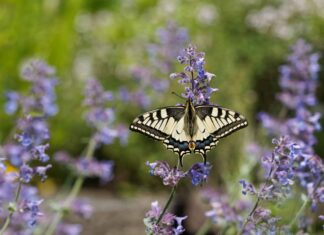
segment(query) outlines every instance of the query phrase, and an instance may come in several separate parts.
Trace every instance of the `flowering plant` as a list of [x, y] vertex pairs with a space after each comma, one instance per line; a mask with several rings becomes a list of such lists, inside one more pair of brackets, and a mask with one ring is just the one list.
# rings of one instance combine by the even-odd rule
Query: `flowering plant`
[[[316, 211], [319, 203], [324, 203], [323, 196], [323, 184], [324, 167], [322, 159], [316, 155], [313, 147], [316, 142], [315, 132], [320, 130], [319, 113], [314, 113], [310, 110], [316, 103], [315, 92], [317, 85], [319, 66], [318, 62], [319, 54], [312, 52], [312, 47], [303, 40], [299, 40], [292, 48], [292, 53], [288, 56], [287, 64], [280, 67], [280, 76], [279, 83], [282, 91], [276, 96], [283, 105], [279, 117], [273, 117], [265, 113], [259, 113], [261, 122], [271, 136], [275, 137], [272, 142], [274, 146], [273, 150], [257, 151], [263, 154], [260, 163], [264, 171], [265, 178], [263, 183], [258, 187], [245, 180], [240, 180], [243, 196], [249, 195], [256, 198], [255, 202], [237, 201], [236, 203], [248, 205], [238, 211], [236, 205], [231, 205], [227, 202], [222, 201], [222, 196], [209, 191], [205, 192], [213, 210], [205, 213], [216, 225], [221, 225], [221, 219], [235, 225], [240, 234], [250, 234], [267, 233], [271, 234], [284, 233], [290, 233], [297, 230], [301, 233], [309, 230], [316, 219], [306, 219], [307, 215], [313, 217], [306, 209], [309, 205], [312, 212]], [[283, 223], [280, 213], [274, 213], [271, 209], [267, 209], [265, 205], [277, 203], [283, 203], [292, 197], [296, 198], [300, 197], [303, 202], [300, 208], [287, 224]], [[324, 218], [320, 214], [319, 219]], [[243, 216], [247, 213], [247, 217]]]
[[12, 115], [19, 112], [21, 114], [13, 131], [13, 135], [9, 136], [7, 141], [0, 147], [0, 173], [1, 177], [0, 184], [0, 202], [1, 210], [0, 217], [4, 222], [0, 230], [0, 234], [32, 234], [35, 230], [37, 224], [41, 219], [42, 223], [37, 226], [37, 230], [49, 235], [57, 231], [61, 234], [79, 234], [82, 230], [81, 225], [61, 222], [68, 210], [84, 218], [89, 218], [94, 210], [87, 200], [76, 198], [86, 177], [98, 177], [103, 184], [113, 179], [113, 161], [98, 161], [93, 156], [96, 148], [104, 144], [111, 144], [117, 137], [121, 143], [127, 143], [128, 131], [123, 125], [114, 125], [115, 110], [106, 107], [107, 102], [113, 99], [112, 93], [104, 90], [100, 83], [95, 79], [89, 79], [86, 85], [84, 104], [87, 110], [85, 116], [87, 122], [94, 130], [83, 157], [76, 159], [71, 157], [65, 152], [56, 152], [55, 160], [74, 170], [75, 182], [70, 191], [62, 202], [52, 204], [52, 214], [40, 207], [44, 200], [39, 197], [38, 190], [31, 184], [36, 180], [34, 176], [39, 176], [42, 183], [47, 179], [47, 171], [53, 166], [49, 163], [50, 157], [46, 152], [49, 147], [50, 133], [47, 120], [57, 114], [58, 110], [56, 99], [55, 87], [58, 83], [55, 74], [55, 69], [41, 60], [35, 59], [29, 61], [23, 65], [21, 74], [23, 79], [31, 83], [30, 92], [26, 95], [11, 90], [5, 94], [7, 101], [5, 105], [6, 114]]
[[[152, 203], [152, 208], [146, 215], [144, 222], [146, 226], [146, 230], [147, 234], [180, 234], [185, 231], [181, 223], [188, 216], [178, 217], [170, 213], [166, 213], [167, 210], [174, 196], [178, 184], [180, 180], [186, 177], [190, 178], [192, 184], [196, 186], [206, 182], [211, 168], [210, 163], [195, 163], [190, 169], [185, 172], [180, 169], [178, 163], [178, 166], [171, 168], [168, 163], [159, 161], [151, 163], [147, 162], [147, 164], [150, 168], [150, 174], [152, 175], [159, 176], [162, 180], [164, 185], [172, 187], [170, 197], [162, 211], [157, 202]], [[209, 103], [210, 96], [212, 92], [218, 89], [211, 89], [209, 84], [213, 75], [205, 71], [203, 66], [204, 64], [204, 53], [200, 52], [196, 52], [196, 48], [190, 45], [188, 48], [184, 49], [182, 55], [178, 57], [178, 61], [182, 64], [185, 64], [184, 72], [170, 74], [171, 79], [179, 78], [179, 83], [186, 85], [185, 86], [185, 93], [182, 95], [186, 98], [190, 98], [194, 103], [203, 104]], [[174, 228], [175, 224], [178, 225]]]

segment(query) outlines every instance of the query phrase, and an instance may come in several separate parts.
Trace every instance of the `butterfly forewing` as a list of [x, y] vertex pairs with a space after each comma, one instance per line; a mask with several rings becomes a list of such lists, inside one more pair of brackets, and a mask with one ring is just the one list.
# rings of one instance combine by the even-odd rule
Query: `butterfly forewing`
[[130, 129], [144, 134], [157, 140], [163, 140], [172, 134], [173, 130], [177, 124], [184, 114], [184, 106], [175, 106], [173, 107], [168, 107], [154, 110], [143, 114], [137, 117], [133, 122], [130, 127]]
[[219, 139], [224, 137], [243, 127], [247, 126], [247, 122], [245, 118], [237, 112], [217, 106], [209, 105], [203, 105], [201, 106], [196, 106], [195, 108], [197, 117], [196, 119], [197, 127], [198, 125], [197, 131], [194, 137], [194, 140], [196, 144], [195, 152], [204, 155], [217, 144]]

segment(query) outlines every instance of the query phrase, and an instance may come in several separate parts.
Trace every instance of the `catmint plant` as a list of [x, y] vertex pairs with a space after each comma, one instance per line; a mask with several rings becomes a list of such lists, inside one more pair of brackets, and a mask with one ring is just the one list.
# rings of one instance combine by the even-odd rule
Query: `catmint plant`
[[177, 59], [181, 64], [185, 65], [184, 71], [177, 73], [172, 73], [170, 76], [171, 79], [178, 79], [178, 82], [184, 86], [185, 91], [182, 95], [184, 98], [191, 99], [194, 104], [210, 104], [210, 98], [212, 93], [217, 91], [219, 89], [210, 87], [210, 83], [212, 79], [215, 75], [211, 73], [205, 71], [204, 67], [205, 61], [205, 52], [197, 52], [194, 46], [191, 45], [185, 49], [182, 54], [177, 57]]
[[[318, 62], [319, 54], [312, 52], [312, 47], [301, 39], [293, 45], [291, 54], [287, 57], [287, 64], [280, 67], [279, 83], [281, 90], [277, 96], [278, 100], [282, 103], [282, 110], [277, 118], [265, 113], [260, 113], [259, 117], [263, 125], [273, 139], [272, 143], [274, 147], [270, 150], [263, 147], [254, 146], [253, 151], [261, 153], [260, 164], [264, 172], [264, 182], [257, 186], [243, 179], [239, 182], [241, 186], [244, 201], [238, 200], [234, 203], [228, 201], [228, 196], [223, 193], [206, 190], [202, 193], [211, 206], [211, 210], [206, 212], [206, 216], [225, 233], [229, 229], [233, 228], [240, 234], [289, 234], [296, 229], [302, 234], [309, 229], [314, 221], [307, 216], [306, 208], [310, 207], [313, 212], [318, 208], [318, 204], [323, 202], [323, 178], [324, 172], [323, 161], [315, 154], [314, 147], [316, 143], [315, 132], [320, 130], [319, 118], [321, 114], [311, 111], [317, 102], [315, 93], [317, 85], [319, 66]], [[284, 224], [281, 216], [264, 206], [275, 203], [284, 203], [286, 199], [300, 197], [304, 203], [292, 218], [289, 224]], [[246, 201], [246, 195], [257, 199], [253, 202]]]
[[6, 99], [5, 110], [8, 115], [20, 114], [12, 136], [8, 137], [6, 142], [0, 146], [0, 207], [9, 209], [0, 211], [0, 216], [4, 222], [0, 230], [0, 234], [31, 234], [38, 221], [41, 220], [41, 225], [37, 227], [37, 232], [48, 235], [57, 232], [61, 234], [81, 234], [82, 226], [78, 224], [70, 224], [63, 221], [66, 212], [73, 213], [83, 218], [89, 218], [94, 210], [87, 200], [79, 198], [77, 196], [86, 177], [98, 177], [101, 183], [107, 183], [113, 179], [113, 162], [109, 160], [95, 160], [94, 155], [94, 150], [102, 145], [111, 144], [116, 138], [123, 144], [127, 143], [128, 131], [124, 125], [115, 125], [115, 111], [106, 105], [114, 98], [112, 92], [104, 90], [101, 84], [95, 79], [89, 79], [86, 85], [85, 93], [84, 106], [86, 108], [85, 119], [88, 124], [93, 130], [89, 143], [83, 155], [77, 158], [72, 157], [66, 152], [57, 152], [53, 157], [58, 163], [62, 163], [72, 172], [75, 179], [74, 184], [63, 201], [51, 204], [54, 214], [49, 211], [42, 211], [40, 207], [44, 202], [38, 195], [38, 190], [30, 184], [38, 178], [44, 182], [47, 177], [47, 171], [51, 169], [52, 165], [48, 163], [50, 158], [46, 152], [49, 147], [50, 132], [48, 126], [47, 120], [58, 112], [56, 101], [55, 87], [57, 83], [54, 69], [41, 60], [32, 60], [23, 65], [21, 74], [23, 79], [31, 84], [30, 94], [25, 95], [15, 91], [8, 91], [5, 95]]
[[85, 150], [85, 154], [76, 158], [71, 157], [68, 153], [63, 151], [57, 152], [54, 156], [55, 160], [67, 167], [73, 172], [76, 178], [71, 190], [67, 195], [64, 201], [56, 204], [54, 208], [56, 212], [45, 230], [45, 234], [49, 235], [54, 233], [57, 228], [66, 234], [79, 234], [82, 230], [81, 226], [70, 224], [63, 222], [65, 211], [70, 211], [84, 218], [89, 218], [93, 210], [92, 206], [85, 199], [76, 198], [86, 177], [95, 177], [99, 178], [102, 184], [106, 183], [112, 180], [113, 176], [113, 162], [109, 160], [97, 160], [94, 155], [96, 149], [101, 146], [111, 144], [118, 138], [122, 144], [127, 143], [128, 135], [128, 130], [122, 125], [115, 125], [115, 110], [108, 106], [109, 102], [114, 99], [113, 93], [104, 89], [97, 79], [92, 78], [87, 81], [85, 88], [85, 98], [83, 102], [85, 109], [85, 121], [93, 130], [87, 146]]
[[[147, 162], [146, 164], [150, 169], [150, 174], [161, 178], [164, 185], [172, 187], [170, 196], [166, 204], [162, 210], [158, 205], [158, 202], [153, 202], [151, 210], [145, 216], [144, 222], [147, 234], [181, 234], [185, 231], [181, 223], [188, 216], [182, 217], [178, 217], [170, 213], [166, 212], [172, 201], [177, 187], [180, 181], [185, 178], [189, 178], [191, 182], [194, 186], [200, 185], [207, 181], [208, 176], [210, 172], [211, 166], [208, 162], [206, 164], [202, 163], [196, 163], [186, 171], [184, 171], [177, 166], [171, 167], [167, 162], [161, 161], [157, 161], [152, 163]], [[170, 74], [172, 79], [179, 78], [179, 82], [185, 86], [185, 92], [183, 96], [192, 100], [196, 104], [209, 104], [210, 94], [217, 89], [210, 88], [210, 82], [213, 75], [204, 70], [204, 53], [200, 52], [196, 52], [196, 48], [191, 45], [182, 51], [181, 56], [178, 56], [178, 61], [182, 64], [186, 64], [183, 72]]]
[[[280, 67], [280, 72], [279, 83], [281, 90], [277, 96], [278, 100], [282, 103], [282, 115], [277, 118], [262, 112], [259, 116], [263, 125], [269, 132], [273, 136], [282, 136], [273, 140], [275, 147], [271, 154], [262, 158], [262, 164], [267, 174], [266, 182], [261, 186], [259, 190], [254, 190], [250, 183], [241, 180], [243, 188], [243, 193], [253, 194], [257, 196], [257, 200], [243, 227], [243, 232], [247, 230], [245, 225], [251, 224], [256, 225], [252, 219], [259, 208], [259, 202], [263, 200], [281, 200], [292, 196], [296, 197], [297, 192], [292, 189], [297, 184], [303, 189], [301, 198], [304, 202], [301, 208], [286, 227], [286, 229], [293, 229], [296, 223], [300, 229], [306, 229], [312, 224], [311, 220], [303, 219], [301, 221], [309, 221], [301, 226], [300, 219], [306, 214], [305, 209], [310, 203], [312, 212], [316, 210], [319, 203], [324, 203], [323, 197], [324, 185], [323, 181], [324, 171], [324, 165], [322, 159], [315, 154], [314, 147], [316, 141], [315, 132], [321, 129], [319, 122], [320, 114], [311, 110], [317, 102], [315, 93], [317, 85], [319, 66], [318, 61], [319, 57], [319, 53], [313, 53], [311, 45], [302, 40], [298, 40], [292, 47], [292, 51], [287, 60], [287, 64]], [[278, 231], [278, 227], [272, 230]], [[287, 113], [293, 114], [289, 117]]]
[[[149, 44], [146, 49], [149, 60], [149, 66], [135, 64], [130, 68], [130, 72], [135, 82], [140, 89], [136, 90], [129, 90], [125, 87], [120, 88], [119, 96], [121, 100], [134, 103], [143, 108], [147, 108], [151, 103], [151, 98], [164, 93], [169, 87], [169, 81], [163, 78], [166, 74], [170, 74], [174, 68], [174, 60], [188, 41], [188, 34], [186, 28], [180, 27], [173, 21], [171, 21], [164, 27], [156, 30], [156, 34], [157, 42]], [[155, 92], [151, 96], [152, 92]]]
[[0, 234], [9, 233], [17, 233], [30, 234], [42, 214], [40, 207], [43, 201], [38, 194], [38, 190], [29, 183], [39, 178], [42, 182], [46, 180], [47, 176], [47, 171], [51, 169], [52, 165], [48, 163], [50, 158], [45, 151], [49, 148], [49, 142], [50, 134], [47, 121], [59, 111], [56, 102], [55, 86], [57, 85], [57, 81], [54, 68], [50, 66], [43, 61], [38, 59], [33, 59], [28, 61], [22, 66], [21, 75], [22, 79], [30, 84], [30, 89], [27, 95], [14, 91], [8, 91], [5, 95], [6, 99], [5, 110], [8, 115], [20, 114], [14, 127], [12, 133], [0, 147], [0, 154], [1, 158], [0, 169], [0, 205], [3, 210], [1, 210], [0, 217], [5, 223], [1, 225]]

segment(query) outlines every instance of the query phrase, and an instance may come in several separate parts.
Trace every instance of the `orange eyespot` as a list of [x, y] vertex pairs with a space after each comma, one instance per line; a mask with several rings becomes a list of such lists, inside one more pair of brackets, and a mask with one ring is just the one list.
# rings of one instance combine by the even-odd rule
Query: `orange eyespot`
[[191, 141], [189, 143], [189, 147], [190, 151], [193, 151], [194, 150], [196, 146], [195, 142]]

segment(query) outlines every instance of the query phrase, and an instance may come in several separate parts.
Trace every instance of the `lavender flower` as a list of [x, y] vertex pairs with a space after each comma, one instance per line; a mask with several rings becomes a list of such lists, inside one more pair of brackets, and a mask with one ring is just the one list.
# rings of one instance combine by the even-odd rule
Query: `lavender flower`
[[72, 224], [62, 223], [58, 226], [57, 233], [55, 234], [60, 235], [77, 235], [81, 234], [82, 230], [82, 225], [78, 224]]
[[18, 120], [17, 125], [18, 129], [20, 130], [21, 134], [17, 134], [16, 137], [18, 141], [19, 142], [26, 147], [27, 147], [32, 144], [35, 146], [44, 144], [44, 142], [48, 140], [50, 138], [49, 131], [47, 124], [46, 119], [45, 119], [41, 117], [34, 117], [30, 115], [27, 115], [22, 118]]
[[102, 86], [96, 79], [92, 78], [90, 79], [89, 79], [86, 85], [85, 92], [86, 96], [84, 102], [85, 105], [88, 106], [97, 106], [104, 105], [107, 103], [105, 102], [111, 101], [113, 100], [113, 96], [112, 92], [108, 91], [104, 91], [104, 90]]
[[112, 161], [106, 161], [100, 162], [95, 160], [91, 160], [83, 159], [82, 158], [76, 162], [76, 170], [80, 173], [87, 176], [87, 177], [91, 177], [95, 176], [100, 178], [103, 182], [107, 182], [111, 180], [113, 176], [112, 171], [113, 165]]
[[19, 106], [20, 96], [17, 92], [10, 91], [12, 92], [6, 92], [5, 95], [6, 100], [5, 109], [6, 113], [10, 115], [14, 114], [18, 109]]
[[155, 176], [159, 176], [163, 181], [163, 184], [166, 185], [173, 187], [177, 185], [180, 180], [185, 177], [187, 177], [191, 179], [192, 184], [196, 186], [197, 185], [201, 184], [206, 181], [209, 174], [210, 172], [211, 166], [208, 162], [206, 165], [202, 163], [197, 163], [192, 166], [188, 171], [184, 172], [180, 170], [175, 167], [171, 168], [167, 162], [163, 161], [157, 161], [152, 163], [146, 162], [146, 166], [150, 167], [150, 174]]
[[[297, 182], [306, 192], [309, 198], [304, 201], [308, 202], [308, 200], [312, 202], [311, 208], [315, 211], [317, 204], [323, 201], [320, 196], [323, 185], [324, 166], [322, 159], [315, 154], [313, 147], [316, 143], [315, 132], [321, 129], [319, 122], [320, 114], [311, 112], [311, 109], [317, 102], [315, 94], [317, 82], [319, 67], [318, 61], [319, 57], [319, 53], [312, 53], [312, 47], [303, 40], [299, 40], [292, 48], [292, 53], [288, 56], [286, 65], [281, 66], [279, 84], [282, 91], [276, 96], [283, 105], [283, 109], [289, 109], [292, 116], [283, 116], [275, 118], [263, 112], [259, 116], [264, 126], [271, 135], [282, 137], [273, 140], [275, 147], [271, 154], [263, 156], [262, 161], [262, 165], [266, 173], [266, 181], [260, 189], [256, 190], [252, 184], [241, 181], [243, 188], [243, 194], [249, 193], [258, 195], [258, 199], [253, 209], [250, 214], [251, 219], [247, 220], [243, 227], [244, 232], [252, 226], [252, 227], [257, 225], [260, 219], [254, 220], [260, 216], [265, 222], [265, 226], [271, 233], [275, 233], [278, 228], [277, 225], [278, 218], [270, 218], [270, 212], [257, 206], [260, 200], [276, 200], [291, 196], [294, 193], [291, 186]], [[302, 218], [303, 224], [300, 228], [305, 230], [312, 222]], [[299, 214], [292, 220], [291, 225], [303, 217], [298, 218]]]
[[210, 104], [210, 98], [212, 93], [218, 90], [217, 88], [211, 88], [210, 85], [211, 79], [216, 76], [205, 71], [204, 66], [205, 63], [204, 58], [205, 54], [202, 52], [196, 52], [196, 48], [191, 45], [188, 48], [184, 49], [183, 54], [177, 58], [180, 63], [185, 65], [184, 71], [177, 73], [172, 73], [170, 76], [171, 79], [179, 79], [178, 82], [184, 85], [185, 90], [185, 94], [182, 94], [184, 98], [190, 99], [196, 104]]
[[39, 175], [43, 182], [47, 177], [46, 172], [51, 166], [50, 164], [42, 165], [50, 160], [45, 151], [49, 146], [48, 141], [50, 136], [47, 124], [48, 117], [54, 116], [58, 110], [56, 103], [55, 87], [57, 83], [55, 76], [55, 70], [43, 61], [39, 60], [31, 60], [23, 65], [21, 74], [23, 79], [30, 83], [31, 87], [27, 95], [12, 91], [6, 93], [7, 102], [5, 107], [7, 114], [13, 115], [17, 110], [21, 110], [23, 114], [17, 121], [15, 138], [17, 142], [11, 140], [0, 147], [1, 153], [4, 157], [6, 162], [14, 167], [13, 172], [1, 171], [0, 195], [2, 208], [9, 208], [8, 211], [3, 210], [0, 214], [1, 219], [10, 221], [8, 231], [18, 235], [23, 232], [29, 233], [27, 227], [33, 227], [42, 214], [39, 207], [42, 201], [38, 196], [38, 189], [25, 185], [31, 182], [35, 175]]
[[121, 125], [118, 126], [118, 128], [113, 125], [115, 120], [115, 111], [112, 109], [107, 107], [107, 102], [112, 100], [114, 95], [109, 91], [105, 91], [101, 84], [95, 79], [89, 79], [86, 85], [85, 92], [85, 97], [84, 104], [87, 108], [86, 115], [86, 119], [88, 123], [91, 127], [95, 128], [96, 132], [92, 135], [98, 145], [101, 144], [111, 144], [118, 137], [123, 143], [127, 142], [128, 132], [126, 128]]
[[242, 186], [242, 194], [245, 195], [249, 194], [251, 195], [255, 195], [256, 193], [256, 191], [253, 185], [245, 180], [240, 180], [239, 182]]
[[249, 234], [253, 233], [258, 234], [265, 234], [265, 233], [274, 235], [285, 231], [285, 228], [281, 228], [277, 226], [277, 224], [280, 219], [280, 218], [272, 216], [272, 214], [270, 210], [259, 207], [258, 207], [253, 214], [254, 215], [250, 217], [244, 230], [243, 229], [243, 234]]
[[[198, 53], [193, 46], [190, 46], [184, 50], [182, 55], [178, 57], [178, 61], [185, 65], [184, 71], [179, 73], [173, 73], [169, 76], [173, 79], [179, 78], [179, 82], [185, 85], [185, 90], [184, 97], [190, 99], [195, 104], [209, 104], [211, 93], [217, 90], [210, 87], [210, 81], [214, 75], [205, 71], [204, 66], [204, 53], [200, 52]], [[156, 161], [158, 162], [151, 163], [147, 162], [146, 165], [150, 167], [150, 171], [151, 175], [159, 176], [163, 180], [163, 184], [172, 186], [173, 188], [168, 201], [163, 212], [164, 214], [169, 204], [172, 199], [177, 185], [181, 178], [188, 177], [193, 185], [199, 185], [206, 181], [211, 169], [210, 164], [197, 163], [192, 166], [188, 171], [184, 172], [175, 167], [171, 168], [166, 162]], [[147, 233], [152, 234], [181, 234], [184, 230], [180, 222], [185, 218], [177, 218], [178, 226], [172, 230], [168, 227], [164, 227], [163, 224], [171, 223], [166, 219], [170, 218], [175, 219], [169, 213], [156, 216], [158, 209], [157, 203], [152, 205], [152, 210], [146, 217], [144, 221]], [[161, 222], [158, 218], [161, 217]]]
[[159, 206], [157, 201], [151, 203], [151, 209], [147, 212], [145, 217], [144, 219], [144, 223], [146, 227], [146, 233], [149, 234], [156, 234], [173, 235], [177, 235], [182, 234], [185, 230], [182, 225], [182, 221], [186, 219], [187, 217], [188, 216], [182, 217], [178, 217], [170, 213], [165, 213], [158, 224], [157, 222], [162, 212], [162, 210]]
[[243, 222], [243, 218], [241, 213], [247, 209], [249, 205], [246, 201], [237, 200], [232, 206], [227, 195], [221, 193], [211, 189], [207, 187], [207, 189], [202, 190], [202, 195], [203, 197], [211, 207], [211, 209], [205, 213], [205, 216], [211, 220], [215, 224], [222, 226], [229, 224], [234, 224], [238, 228], [240, 228]]
[[149, 45], [148, 49], [150, 57], [152, 64], [156, 66], [163, 74], [167, 74], [171, 72], [174, 66], [172, 66], [174, 60], [180, 52], [181, 50], [188, 41], [188, 33], [186, 28], [180, 27], [173, 21], [169, 21], [165, 28], [159, 28], [156, 32], [156, 34], [159, 39], [159, 44], [153, 44]]
[[188, 174], [188, 175], [191, 179], [192, 184], [196, 186], [197, 185], [201, 184], [206, 181], [208, 176], [210, 172], [211, 167], [209, 163], [206, 164], [206, 165], [203, 163], [196, 163], [189, 169]]
[[35, 169], [35, 173], [39, 175], [41, 177], [41, 181], [44, 182], [47, 178], [46, 172], [51, 168], [53, 167], [51, 166], [53, 165], [49, 164], [45, 166], [37, 166]]
[[71, 208], [71, 210], [77, 215], [78, 215], [83, 218], [88, 219], [92, 216], [93, 212], [93, 208], [90, 203], [86, 200], [82, 199], [77, 199], [72, 203]]
[[166, 185], [170, 185], [168, 186], [174, 187], [180, 180], [186, 176], [186, 173], [182, 171], [177, 169], [176, 167], [172, 168], [171, 169], [167, 162], [157, 161], [158, 162], [151, 163], [147, 162], [146, 165], [150, 167], [150, 174], [153, 175], [158, 176], [163, 180], [163, 184]]
[[39, 206], [42, 202], [44, 200], [23, 200], [22, 205], [20, 205], [21, 209], [25, 214], [26, 217], [27, 215], [28, 225], [31, 227], [35, 226], [37, 219], [40, 215], [43, 215], [40, 212]]
[[113, 179], [113, 161], [98, 161], [93, 156], [96, 148], [103, 144], [111, 144], [115, 138], [119, 138], [124, 144], [127, 140], [127, 131], [124, 127], [120, 125], [116, 127], [114, 124], [115, 118], [115, 111], [107, 106], [109, 101], [113, 101], [113, 94], [109, 91], [105, 91], [102, 85], [95, 79], [89, 79], [86, 84], [85, 91], [85, 98], [83, 102], [84, 106], [86, 107], [85, 118], [87, 122], [94, 130], [87, 147], [85, 151], [86, 155], [77, 159], [72, 158], [66, 152], [58, 152], [55, 156], [55, 160], [62, 163], [73, 170], [77, 173], [77, 178], [68, 197], [61, 204], [64, 206], [59, 206], [56, 210], [56, 214], [54, 218], [60, 218], [48, 223], [50, 223], [48, 227], [47, 233], [52, 234], [58, 225], [59, 225], [58, 231], [62, 234], [79, 234], [83, 228], [78, 225], [59, 224], [64, 216], [66, 210], [70, 210], [76, 214], [84, 218], [89, 218], [93, 211], [93, 209], [90, 204], [83, 200], [77, 199], [77, 195], [81, 189], [83, 181], [85, 177], [98, 177], [103, 184]]
[[[202, 191], [203, 198], [208, 202], [212, 209], [205, 213], [205, 216], [220, 227], [225, 227], [228, 225], [234, 225], [239, 232], [242, 227], [244, 220], [242, 214], [250, 207], [250, 203], [246, 201], [238, 200], [234, 203], [230, 203], [228, 196], [222, 193], [215, 191], [211, 189], [206, 189]], [[242, 233], [247, 235], [250, 234], [276, 234], [276, 232], [282, 231], [282, 229], [278, 230], [277, 225], [279, 218], [273, 217], [270, 210], [258, 207], [251, 217], [250, 216], [248, 221]]]
[[25, 164], [21, 166], [20, 171], [20, 180], [25, 183], [29, 183], [31, 180], [34, 174], [34, 172], [32, 168]]
[[320, 68], [318, 62], [320, 54], [312, 52], [312, 47], [303, 40], [299, 40], [292, 48], [292, 53], [288, 56], [287, 63], [280, 68], [280, 85], [282, 90], [277, 96], [285, 108], [292, 110], [293, 117], [287, 117], [279, 119], [274, 118], [269, 115], [263, 115], [262, 120], [268, 130], [273, 133], [279, 135], [285, 135], [290, 137], [292, 141], [298, 145], [298, 149], [295, 148], [293, 162], [294, 168], [282, 175], [286, 180], [286, 176], [294, 174], [298, 179], [299, 184], [307, 191], [309, 197], [313, 202], [314, 206], [320, 201], [315, 195], [316, 188], [323, 186], [324, 165], [322, 159], [315, 154], [313, 146], [316, 144], [315, 132], [321, 129], [319, 122], [320, 113], [312, 113], [311, 108], [317, 103], [315, 93], [317, 86], [318, 73]]
[[86, 177], [97, 177], [100, 179], [101, 183], [106, 183], [112, 180], [113, 176], [113, 169], [114, 165], [113, 161], [107, 160], [97, 161], [99, 160], [93, 159], [88, 159], [84, 157], [81, 157], [77, 159], [76, 158], [72, 158], [68, 153], [64, 152], [56, 152], [58, 153], [54, 154], [54, 159], [58, 162], [74, 170], [78, 174], [82, 175]]
[[56, 104], [56, 100], [55, 87], [57, 84], [57, 80], [55, 77], [55, 72], [54, 68], [47, 65], [44, 61], [35, 59], [37, 60], [31, 60], [27, 62], [23, 65], [21, 73], [23, 79], [29, 81], [32, 85], [31, 92], [34, 96], [28, 96], [21, 100], [22, 106], [24, 113], [38, 112], [47, 116], [53, 116], [57, 113], [58, 109]]
[[158, 42], [154, 44], [150, 44], [147, 48], [147, 52], [150, 62], [150, 66], [140, 65], [137, 64], [132, 66], [130, 70], [135, 82], [140, 86], [140, 90], [130, 91], [124, 88], [120, 91], [120, 99], [125, 101], [126, 100], [134, 103], [143, 108], [147, 108], [151, 103], [151, 97], [148, 95], [154, 92], [154, 97], [164, 92], [169, 88], [169, 81], [164, 79], [165, 74], [169, 74], [174, 68], [174, 60], [180, 52], [188, 40], [187, 29], [180, 27], [174, 22], [170, 21], [164, 28], [161, 28], [156, 31]]

